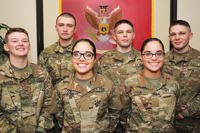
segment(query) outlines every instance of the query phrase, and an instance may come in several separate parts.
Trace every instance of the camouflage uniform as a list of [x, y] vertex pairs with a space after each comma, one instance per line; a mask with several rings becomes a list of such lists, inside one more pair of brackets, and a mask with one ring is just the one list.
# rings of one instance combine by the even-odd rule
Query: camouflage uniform
[[51, 99], [52, 88], [51, 81], [50, 77], [46, 71], [39, 66], [28, 62], [28, 66], [24, 69], [17, 69], [10, 65], [8, 60], [6, 63], [0, 66], [0, 132], [5, 133], [35, 133], [36, 131], [41, 132], [45, 132], [45, 129], [51, 129], [53, 126], [52, 120], [49, 114], [48, 114], [50, 107], [49, 107]]
[[[97, 64], [98, 70], [98, 72], [106, 76], [113, 81], [113, 82], [115, 86], [119, 86], [123, 85], [124, 80], [126, 79], [136, 72], [140, 67], [142, 63], [140, 58], [139, 57], [139, 52], [136, 50], [132, 48], [132, 49], [130, 52], [126, 53], [122, 53], [118, 51], [115, 49], [112, 50], [107, 52], [101, 56]], [[120, 120], [120, 122], [117, 127], [115, 133], [121, 132], [119, 133], [124, 132], [125, 128], [125, 124], [124, 122], [125, 118], [124, 117], [119, 119], [124, 119], [124, 120]], [[122, 110], [121, 112], [123, 112]]]
[[4, 63], [5, 63], [8, 58], [7, 55], [3, 54], [0, 54], [0, 65]]
[[143, 72], [137, 72], [139, 73], [135, 74], [126, 80], [125, 81], [126, 90], [132, 100], [132, 110], [130, 116], [127, 121], [127, 132], [130, 133], [171, 133], [175, 132], [175, 131], [172, 125], [175, 109], [176, 103], [179, 87], [178, 83], [172, 79], [173, 78], [166, 74], [162, 74], [161, 78], [155, 80], [151, 80], [144, 77], [142, 73]]
[[52, 79], [52, 84], [54, 85], [66, 77], [69, 77], [69, 75], [72, 71], [73, 69], [71, 61], [71, 51], [73, 44], [74, 46], [74, 40], [69, 46], [65, 48], [61, 47], [59, 43], [57, 42], [53, 44], [49, 47], [43, 50], [40, 55], [39, 58], [39, 64], [40, 64], [45, 68], [46, 68], [50, 75]]
[[[114, 126], [115, 128], [119, 115], [119, 111], [117, 103], [119, 103], [115, 100], [118, 98], [112, 99], [116, 101], [114, 102], [111, 100], [113, 92], [114, 88], [113, 90], [112, 82], [106, 78], [105, 78], [101, 75], [96, 74], [98, 75], [96, 75], [90, 79], [85, 81], [81, 81], [77, 79], [73, 76], [69, 79], [68, 78], [62, 81], [58, 84], [57, 83], [56, 87], [58, 91], [58, 96], [60, 103], [56, 105], [59, 105], [59, 110], [62, 112], [57, 114], [59, 120], [61, 125], [63, 125], [63, 132], [76, 133], [88, 133], [103, 132], [107, 133], [112, 132], [113, 128]], [[108, 116], [108, 108], [109, 108], [112, 109], [112, 115], [111, 112]], [[62, 121], [63, 117], [64, 119], [64, 124]], [[109, 107], [108, 107], [108, 103], [109, 103]], [[110, 124], [109, 126], [109, 122], [111, 122]]]
[[180, 92], [180, 96], [177, 107], [177, 113], [182, 109], [180, 108], [185, 108], [183, 113], [185, 118], [181, 120], [176, 120], [175, 122], [175, 126], [178, 129], [184, 130], [192, 133], [192, 132], [196, 133], [200, 131], [200, 95], [199, 97], [200, 92], [199, 89], [194, 89], [196, 85], [196, 84], [200, 84], [200, 53], [199, 51], [192, 48], [190, 48], [190, 49], [187, 53], [181, 54], [176, 53], [173, 49], [166, 54], [165, 60], [164, 71], [174, 76], [179, 83], [181, 88]]
[[99, 71], [97, 72], [101, 73], [106, 76], [110, 79], [116, 84], [122, 83], [120, 82], [123, 81], [128, 77], [133, 74], [138, 70], [140, 65], [141, 65], [141, 61], [139, 57], [139, 53], [137, 50], [133, 49], [129, 52], [124, 54], [120, 52], [115, 49], [110, 51], [106, 52], [102, 57], [101, 56], [98, 62]]

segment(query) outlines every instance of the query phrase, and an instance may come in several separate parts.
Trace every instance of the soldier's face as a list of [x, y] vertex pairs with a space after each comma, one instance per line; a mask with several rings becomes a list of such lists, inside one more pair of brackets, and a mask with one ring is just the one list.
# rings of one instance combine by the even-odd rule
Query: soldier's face
[[[75, 52], [79, 54], [81, 56], [77, 56], [77, 54], [74, 54], [72, 57], [72, 63], [74, 68], [76, 72], [76, 75], [82, 75], [86, 77], [91, 77], [93, 74], [93, 68], [95, 61], [95, 59], [93, 55], [93, 49], [88, 42], [87, 42], [82, 41], [78, 43], [74, 48], [73, 53]], [[85, 53], [91, 53], [90, 55]]]
[[75, 31], [75, 21], [74, 19], [70, 17], [66, 17], [66, 16], [64, 17], [62, 16], [58, 18], [55, 26], [57, 32], [60, 39], [65, 40], [69, 40], [73, 38]]
[[[142, 53], [143, 54], [147, 54], [148, 56], [145, 57], [145, 55], [141, 55], [141, 58], [143, 62], [144, 66], [144, 72], [151, 74], [152, 73], [160, 73], [162, 67], [164, 62], [164, 54], [163, 54], [164, 52], [161, 45], [158, 41], [151, 41], [147, 43]], [[149, 57], [149, 53], [153, 55]], [[160, 53], [162, 54], [159, 54]]]
[[30, 44], [28, 36], [24, 33], [20, 32], [14, 32], [12, 33], [8, 36], [8, 40], [6, 44], [4, 45], [4, 49], [9, 52], [10, 57], [25, 57], [27, 56], [30, 49]]
[[184, 51], [188, 50], [189, 45], [189, 41], [192, 37], [192, 33], [190, 29], [188, 27], [181, 25], [174, 25], [174, 26], [170, 28], [169, 34], [169, 38], [173, 46], [177, 51], [181, 51], [186, 52]]
[[121, 24], [115, 28], [115, 31], [114, 38], [117, 43], [118, 46], [123, 48], [127, 48], [131, 47], [133, 39], [134, 39], [135, 35], [135, 34], [132, 27], [128, 24], [124, 23]]

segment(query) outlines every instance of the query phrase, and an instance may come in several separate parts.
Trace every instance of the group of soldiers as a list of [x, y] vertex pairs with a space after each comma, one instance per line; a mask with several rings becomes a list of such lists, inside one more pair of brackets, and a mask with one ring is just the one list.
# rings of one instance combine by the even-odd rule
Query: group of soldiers
[[110, 133], [193, 133], [200, 133], [200, 126], [200, 52], [190, 46], [190, 40], [192, 37], [192, 32], [189, 23], [183, 20], [177, 20], [171, 23], [169, 29], [169, 38], [173, 47], [169, 52], [165, 53], [164, 46], [161, 40], [157, 38], [147, 38], [143, 43], [140, 52], [136, 50], [132, 47], [132, 42], [135, 37], [134, 27], [132, 23], [128, 20], [123, 19], [116, 22], [114, 28], [113, 37], [116, 42], [116, 47], [112, 50], [106, 52], [98, 59], [95, 44], [89, 39], [84, 39], [75, 40], [74, 35], [76, 28], [76, 19], [71, 13], [65, 12], [57, 16], [55, 27], [59, 38], [57, 42], [44, 49], [40, 54], [38, 64], [31, 63], [28, 59], [28, 55], [30, 48], [29, 36], [26, 30], [22, 28], [10, 28], [5, 36], [5, 40], [4, 49], [9, 53], [9, 57], [3, 56], [0, 62], [0, 132], [5, 133], [41, 133], [45, 132], [50, 133]]

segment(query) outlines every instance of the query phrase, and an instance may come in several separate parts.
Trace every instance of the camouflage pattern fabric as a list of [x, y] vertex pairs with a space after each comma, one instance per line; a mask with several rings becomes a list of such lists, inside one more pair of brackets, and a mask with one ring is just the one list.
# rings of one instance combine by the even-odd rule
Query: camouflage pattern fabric
[[166, 74], [162, 74], [162, 77], [158, 79], [154, 80], [152, 80], [148, 79], [143, 76], [142, 72], [137, 72], [139, 73], [135, 74], [126, 80], [125, 81], [125, 86], [128, 93], [131, 98], [132, 102], [132, 110], [130, 116], [129, 118], [128, 116], [127, 133], [171, 133], [175, 132], [175, 131], [172, 125], [175, 109], [179, 86], [178, 84], [173, 78]]
[[[55, 86], [58, 91], [58, 98], [60, 102], [57, 103], [58, 109], [59, 107], [57, 117], [63, 127], [63, 132], [75, 133], [94, 133], [99, 132], [99, 133], [103, 132], [108, 133], [112, 131], [118, 121], [119, 116], [118, 101], [109, 100], [112, 98], [114, 91], [113, 86], [111, 81], [101, 75], [97, 74], [92, 78], [86, 81], [81, 81], [77, 79], [72, 76], [69, 80], [68, 78], [62, 81]], [[112, 113], [108, 114], [109, 107]], [[64, 123], [62, 121], [64, 117]]]
[[4, 62], [5, 63], [8, 58], [9, 57], [5, 54], [0, 54], [0, 64], [1, 66]]
[[6, 63], [0, 66], [0, 132], [5, 133], [30, 133], [41, 132], [45, 132], [45, 129], [51, 129], [53, 126], [49, 112], [50, 110], [50, 105], [52, 89], [51, 81], [50, 77], [46, 71], [39, 66], [29, 62], [27, 67], [23, 69], [17, 69], [10, 65], [8, 60]]
[[133, 49], [128, 53], [125, 54], [121, 53], [115, 49], [110, 51], [109, 51], [102, 55], [98, 61], [97, 63], [99, 68], [98, 71], [100, 73], [106, 76], [114, 82], [114, 84], [119, 84], [123, 81], [128, 77], [134, 73], [138, 70], [141, 64], [141, 61], [139, 57], [139, 52], [134, 49]]
[[54, 44], [53, 44], [47, 48], [42, 51], [39, 57], [39, 64], [46, 68], [50, 75], [52, 79], [52, 84], [54, 85], [66, 77], [69, 77], [69, 75], [72, 71], [73, 69], [71, 61], [71, 51], [73, 44], [74, 46], [74, 42], [73, 40], [72, 44], [65, 48], [61, 47], [58, 42]]
[[[199, 132], [200, 130], [199, 121], [200, 123], [200, 93], [199, 89], [195, 89], [195, 85], [200, 84], [200, 53], [197, 49], [190, 48], [190, 49], [187, 53], [181, 54], [176, 53], [173, 49], [167, 53], [166, 54], [165, 60], [164, 71], [169, 74], [174, 76], [179, 83], [180, 85], [180, 97], [178, 101], [177, 109], [177, 113], [182, 110], [183, 107], [184, 109], [183, 111], [185, 118], [184, 120], [177, 120], [177, 122], [175, 122], [175, 126], [189, 130], [192, 132], [192, 124], [194, 128], [197, 127], [199, 128], [194, 132]], [[186, 119], [190, 119], [187, 123]], [[190, 125], [189, 127], [188, 123], [189, 121]]]
[[[133, 74], [137, 72], [138, 69], [141, 69], [141, 64], [142, 64], [141, 60], [139, 56], [140, 55], [139, 51], [136, 50], [132, 48], [132, 49], [130, 52], [126, 53], [122, 53], [118, 51], [115, 49], [112, 50], [107, 52], [101, 56], [97, 63], [97, 72], [108, 77], [108, 78], [112, 80], [115, 86], [123, 86], [125, 80]], [[123, 131], [125, 127], [124, 119], [125, 120], [127, 119], [123, 116], [121, 119], [119, 124], [115, 132], [117, 133], [120, 132], [125, 132]], [[120, 111], [123, 112], [125, 111]]]

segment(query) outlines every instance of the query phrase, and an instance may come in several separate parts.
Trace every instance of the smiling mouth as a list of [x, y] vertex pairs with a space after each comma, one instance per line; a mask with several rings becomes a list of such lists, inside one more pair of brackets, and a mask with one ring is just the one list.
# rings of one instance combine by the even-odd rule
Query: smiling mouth
[[80, 63], [82, 64], [76, 64], [80, 67], [86, 67], [87, 65], [88, 64], [84, 64]]
[[150, 66], [155, 66], [159, 65], [160, 62], [153, 62], [148, 64], [152, 65]]
[[24, 48], [16, 48], [16, 50], [20, 51], [24, 51], [26, 49]]

